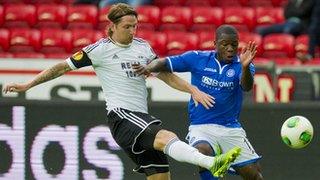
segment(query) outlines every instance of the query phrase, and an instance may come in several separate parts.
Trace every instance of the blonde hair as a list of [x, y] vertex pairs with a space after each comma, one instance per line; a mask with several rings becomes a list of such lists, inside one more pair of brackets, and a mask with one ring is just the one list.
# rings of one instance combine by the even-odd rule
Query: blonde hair
[[[126, 4], [122, 3], [117, 3], [119, 4], [112, 5], [109, 11], [107, 16], [110, 21], [115, 24], [119, 23], [120, 22], [122, 17], [128, 15], [133, 15], [137, 18], [138, 15], [136, 11], [130, 6]], [[113, 33], [113, 30], [112, 32], [111, 27], [108, 27], [108, 35], [111, 37]]]

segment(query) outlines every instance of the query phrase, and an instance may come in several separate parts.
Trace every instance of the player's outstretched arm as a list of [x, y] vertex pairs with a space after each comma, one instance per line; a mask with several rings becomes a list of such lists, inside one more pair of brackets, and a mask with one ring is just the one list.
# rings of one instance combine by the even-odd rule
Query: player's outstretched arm
[[160, 59], [156, 59], [150, 62], [148, 65], [144, 66], [140, 64], [133, 64], [132, 66], [135, 71], [138, 75], [147, 75], [151, 73], [152, 72], [169, 72], [169, 68], [168, 70], [166, 66], [166, 62], [165, 58], [158, 58]]
[[178, 90], [185, 92], [190, 93], [194, 101], [196, 106], [200, 103], [207, 109], [208, 109], [211, 107], [213, 107], [214, 101], [214, 97], [205, 93], [201, 91], [196, 87], [190, 84], [186, 81], [182, 79], [176, 75], [172, 73], [166, 72], [162, 72], [157, 75], [157, 78], [161, 79], [163, 81], [171, 87]]
[[23, 83], [10, 83], [4, 86], [3, 91], [4, 93], [13, 92], [19, 92], [26, 91], [31, 88], [37, 85], [48, 81], [58, 77], [71, 70], [71, 69], [65, 60], [62, 62], [57, 64], [41, 72], [33, 79], [27, 82]]

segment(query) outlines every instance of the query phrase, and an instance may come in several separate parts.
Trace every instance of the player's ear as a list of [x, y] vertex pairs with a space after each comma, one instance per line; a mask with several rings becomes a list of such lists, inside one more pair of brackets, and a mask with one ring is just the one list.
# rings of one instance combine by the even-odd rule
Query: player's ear
[[215, 39], [213, 42], [214, 49], [215, 49], [217, 45], [215, 44], [217, 43]]
[[108, 26], [110, 27], [108, 28], [114, 32], [115, 30], [115, 25], [112, 21]]

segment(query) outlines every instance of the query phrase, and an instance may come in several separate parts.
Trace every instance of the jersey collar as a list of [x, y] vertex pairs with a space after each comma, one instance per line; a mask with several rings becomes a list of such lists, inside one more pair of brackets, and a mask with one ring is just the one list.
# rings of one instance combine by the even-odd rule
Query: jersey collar
[[114, 40], [110, 37], [108, 37], [112, 43], [116, 45], [117, 46], [121, 47], [122, 48], [126, 48], [130, 47], [132, 43], [131, 43], [127, 45], [119, 43]]

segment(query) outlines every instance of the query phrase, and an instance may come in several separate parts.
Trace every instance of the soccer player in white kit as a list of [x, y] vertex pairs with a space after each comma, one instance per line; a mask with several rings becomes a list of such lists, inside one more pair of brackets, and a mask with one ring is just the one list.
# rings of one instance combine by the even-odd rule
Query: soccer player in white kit
[[[160, 120], [148, 114], [147, 101], [147, 90], [145, 82], [145, 76], [138, 76], [132, 68], [132, 64], [141, 64], [145, 65], [157, 57], [148, 43], [142, 39], [133, 38], [137, 27], [137, 13], [133, 8], [125, 4], [120, 3], [112, 6], [108, 14], [108, 18], [111, 22], [108, 31], [109, 37], [101, 39], [95, 43], [88, 46], [76, 53], [71, 57], [38, 74], [34, 79], [25, 83], [11, 83], [5, 86], [3, 90], [5, 93], [26, 91], [34, 86], [53, 79], [62, 75], [69, 71], [87, 66], [92, 66], [102, 86], [106, 101], [107, 117], [109, 126], [113, 136], [116, 141], [127, 154], [137, 165], [136, 172], [144, 173], [149, 180], [161, 179], [166, 180], [170, 179], [168, 160], [165, 155], [166, 154], [179, 161], [193, 164], [210, 170], [212, 174], [219, 177], [224, 175], [226, 171], [239, 154], [241, 149], [236, 147], [232, 149], [225, 154], [215, 157], [203, 155], [195, 148], [181, 141], [174, 133], [162, 128]], [[208, 108], [213, 102], [212, 97], [200, 91], [195, 87], [171, 73], [160, 73], [156, 76], [172, 87], [176, 89], [190, 93], [195, 101], [199, 102]]]

